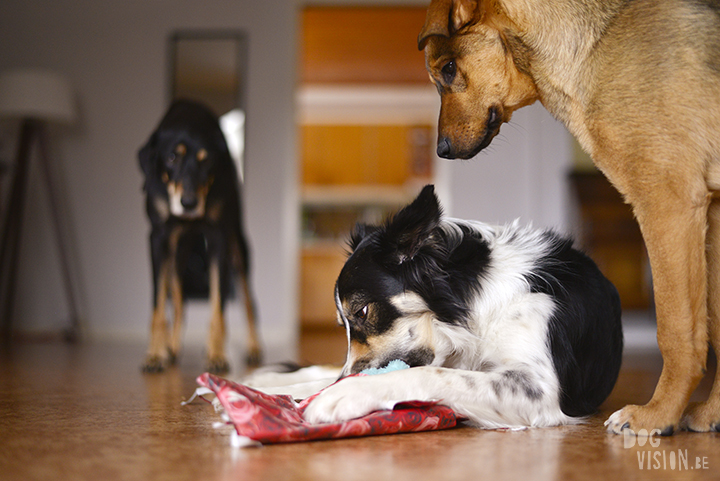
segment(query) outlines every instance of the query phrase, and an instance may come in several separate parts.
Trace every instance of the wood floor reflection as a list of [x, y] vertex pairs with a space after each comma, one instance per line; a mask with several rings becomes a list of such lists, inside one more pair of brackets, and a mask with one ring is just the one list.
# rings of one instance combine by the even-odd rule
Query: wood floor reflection
[[[4, 351], [0, 360], [0, 480], [9, 479], [133, 479], [334, 480], [505, 479], [717, 479], [720, 469], [720, 434], [695, 434], [683, 432], [632, 448], [621, 436], [606, 434], [602, 424], [610, 413], [628, 403], [645, 402], [651, 395], [662, 363], [656, 350], [627, 355], [618, 385], [600, 413], [579, 426], [509, 432], [487, 431], [464, 427], [447, 431], [238, 449], [229, 446], [229, 429], [212, 427], [219, 418], [208, 404], [200, 402], [181, 407], [180, 402], [190, 396], [196, 387], [194, 378], [201, 373], [202, 357], [199, 353], [187, 352], [177, 367], [157, 376], [140, 373], [144, 346], [130, 344], [102, 344], [20, 343]], [[698, 401], [709, 392], [708, 378], [693, 396]]]

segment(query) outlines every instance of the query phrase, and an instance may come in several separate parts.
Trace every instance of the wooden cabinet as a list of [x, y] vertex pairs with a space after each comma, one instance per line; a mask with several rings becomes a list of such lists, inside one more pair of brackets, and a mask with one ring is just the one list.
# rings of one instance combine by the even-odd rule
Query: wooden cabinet
[[594, 260], [609, 280], [614, 283], [620, 295], [623, 309], [648, 309], [651, 305], [652, 296], [650, 272], [646, 251], [640, 230], [629, 206], [623, 200], [621, 196], [600, 172], [573, 172], [569, 178], [578, 201], [581, 226], [579, 244]]
[[427, 6], [415, 6], [360, 7], [352, 6], [308, 6], [302, 12], [301, 67], [300, 77], [303, 84], [316, 83], [385, 84], [425, 84], [429, 82], [424, 61], [424, 53], [417, 48], [417, 37], [424, 24]]
[[334, 298], [334, 285], [346, 258], [346, 243], [352, 229], [357, 222], [378, 223], [412, 199], [419, 185], [430, 181], [431, 170], [430, 140], [430, 126], [398, 125], [305, 125], [301, 127], [303, 187], [303, 241], [301, 250], [300, 281], [301, 357], [303, 361], [313, 363], [343, 363], [347, 347], [345, 330], [337, 326]]
[[417, 49], [416, 39], [424, 23], [427, 6], [358, 7], [352, 6], [307, 6], [302, 11], [300, 85], [298, 91], [298, 112], [302, 186], [302, 244], [300, 256], [300, 357], [302, 362], [343, 364], [347, 348], [345, 330], [337, 325], [334, 300], [334, 284], [345, 261], [345, 244], [355, 222], [378, 222], [414, 198], [421, 185], [432, 181], [434, 157], [435, 131], [439, 99], [425, 72], [424, 54]]
[[307, 244], [302, 247], [300, 267], [301, 321], [301, 341], [300, 352], [304, 362], [342, 364], [346, 356], [347, 344], [345, 329], [338, 324], [334, 299], [334, 285], [347, 256], [340, 245], [334, 242], [320, 241], [312, 244]]
[[336, 324], [336, 309], [334, 297], [334, 285], [346, 259], [346, 255], [341, 246], [334, 242], [319, 242], [312, 245], [305, 245], [302, 250], [301, 257], [301, 318], [305, 328], [327, 328]]
[[396, 186], [402, 187], [414, 179], [429, 177], [431, 169], [431, 154], [430, 145], [433, 134], [429, 125], [302, 125], [301, 130], [302, 167], [303, 185], [308, 186], [368, 185]]

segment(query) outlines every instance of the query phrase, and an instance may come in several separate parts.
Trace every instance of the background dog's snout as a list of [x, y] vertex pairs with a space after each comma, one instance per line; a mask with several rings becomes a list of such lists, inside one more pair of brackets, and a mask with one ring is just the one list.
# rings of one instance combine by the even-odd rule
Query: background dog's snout
[[451, 158], [452, 145], [448, 137], [443, 137], [438, 140], [437, 149], [437, 153], [439, 157], [446, 158]]
[[194, 192], [188, 192], [182, 194], [181, 200], [181, 204], [184, 208], [188, 210], [192, 210], [196, 208], [198, 204], [198, 199]]

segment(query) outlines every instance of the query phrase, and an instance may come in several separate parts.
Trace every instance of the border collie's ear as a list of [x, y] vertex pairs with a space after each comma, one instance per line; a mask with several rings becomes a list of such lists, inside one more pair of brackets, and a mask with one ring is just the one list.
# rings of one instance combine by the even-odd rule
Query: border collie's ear
[[354, 252], [365, 237], [366, 237], [379, 229], [379, 227], [358, 222], [354, 227], [351, 233], [348, 245], [350, 249], [350, 253]]
[[427, 185], [413, 202], [398, 212], [386, 225], [384, 236], [389, 245], [394, 247], [393, 255], [397, 256], [397, 263], [401, 264], [406, 261], [413, 259], [422, 247], [432, 242], [433, 231], [438, 227], [442, 213], [433, 185]]

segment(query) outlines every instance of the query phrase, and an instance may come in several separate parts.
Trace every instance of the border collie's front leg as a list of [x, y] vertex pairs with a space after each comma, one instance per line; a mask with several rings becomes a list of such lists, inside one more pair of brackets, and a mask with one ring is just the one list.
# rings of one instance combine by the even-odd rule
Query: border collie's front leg
[[532, 426], [548, 426], [571, 423], [573, 419], [563, 414], [559, 406], [558, 385], [557, 380], [527, 366], [523, 365], [515, 368], [509, 367], [488, 372], [470, 371], [424, 366], [378, 375], [346, 378], [323, 391], [305, 410], [305, 419], [313, 423], [339, 422], [363, 416], [377, 410], [390, 409], [398, 402], [409, 401], [436, 401], [451, 408], [459, 415], [482, 427], [490, 428]]

